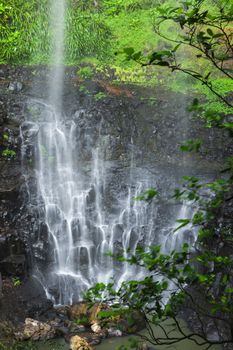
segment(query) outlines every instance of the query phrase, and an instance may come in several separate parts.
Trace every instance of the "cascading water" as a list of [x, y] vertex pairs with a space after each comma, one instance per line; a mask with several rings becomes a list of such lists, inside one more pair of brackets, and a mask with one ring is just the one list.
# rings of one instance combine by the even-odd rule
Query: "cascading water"
[[[191, 223], [189, 223], [179, 229], [176, 229], [180, 226], [178, 225], [180, 224], [176, 223], [168, 229], [166, 229], [165, 235], [161, 235], [162, 238], [160, 243], [161, 245], [161, 250], [166, 253], [169, 252], [176, 250], [177, 251], [181, 250], [182, 246], [184, 242], [188, 243], [191, 248], [194, 244], [196, 239], [196, 235], [195, 230], [191, 229], [192, 227]], [[192, 216], [194, 208], [186, 203], [183, 203], [180, 208], [177, 215], [177, 219], [175, 220], [184, 220], [188, 219], [188, 220], [192, 218]]]
[[[147, 210], [144, 204], [131, 199], [140, 193], [143, 188], [141, 183], [134, 184], [131, 182], [119, 201], [117, 211], [114, 215], [110, 216], [104, 207], [105, 197], [105, 175], [107, 171], [103, 161], [100, 157], [100, 145], [93, 150], [87, 174], [83, 174], [82, 164], [77, 161], [77, 154], [82, 151], [74, 141], [77, 131], [74, 122], [67, 123], [59, 122], [56, 118], [56, 112], [45, 106], [50, 111], [49, 120], [40, 124], [36, 147], [38, 196], [44, 204], [44, 217], [49, 233], [51, 264], [46, 273], [37, 268], [39, 275], [48, 296], [57, 304], [69, 304], [79, 299], [84, 291], [98, 281], [108, 282], [112, 276], [119, 283], [135, 275], [137, 270], [127, 264], [114, 268], [112, 260], [105, 255], [110, 251], [118, 253], [131, 249], [131, 252], [135, 250], [142, 236], [142, 230], [147, 224]], [[99, 135], [97, 143], [101, 143], [101, 135]]]
[[[32, 243], [32, 251], [34, 275], [42, 284], [48, 297], [56, 304], [71, 304], [82, 297], [82, 293], [97, 282], [109, 282], [112, 277], [119, 286], [122, 281], [135, 277], [140, 278], [142, 272], [136, 267], [114, 261], [106, 255], [109, 251], [118, 254], [124, 254], [127, 258], [127, 250], [134, 252], [138, 244], [147, 246], [153, 243], [160, 243], [158, 237], [160, 233], [156, 228], [157, 210], [154, 205], [147, 205], [143, 202], [133, 200], [133, 198], [151, 186], [156, 186], [156, 177], [145, 176], [139, 172], [134, 155], [133, 137], [130, 141], [131, 148], [127, 167], [123, 170], [118, 170], [118, 178], [116, 182], [116, 164], [108, 161], [109, 139], [104, 132], [104, 125], [103, 116], [99, 119], [98, 127], [93, 127], [92, 117], [86, 109], [81, 108], [71, 117], [67, 116], [63, 106], [65, 18], [66, 0], [52, 0], [52, 6], [53, 50], [51, 57], [51, 69], [49, 75], [47, 100], [30, 99], [29, 104], [37, 108], [37, 121], [33, 120], [34, 115], [30, 115], [28, 120], [22, 125], [23, 157], [27, 156], [27, 138], [29, 134], [33, 136], [35, 169], [36, 173], [37, 193], [36, 199], [31, 201], [32, 206], [37, 208], [38, 220], [42, 223], [38, 232], [33, 232]], [[169, 227], [166, 241], [171, 243], [163, 245], [166, 251], [175, 248], [175, 240], [168, 235], [173, 231], [175, 227]], [[88, 128], [83, 121], [89, 118], [90, 122]], [[29, 195], [34, 189], [29, 186]], [[179, 212], [178, 217], [187, 213]], [[182, 206], [181, 211], [186, 209]]]
[[[101, 122], [96, 142], [92, 148], [87, 171], [81, 159], [83, 143], [76, 139], [77, 133], [81, 138], [82, 128], [71, 120], [67, 119], [62, 107], [64, 71], [63, 65], [64, 47], [65, 13], [65, 0], [54, 0], [52, 4], [52, 21], [54, 50], [51, 58], [52, 67], [49, 74], [48, 95], [47, 102], [36, 100], [30, 101], [44, 110], [41, 118], [37, 118], [37, 123], [28, 120], [22, 127], [22, 138], [24, 128], [35, 131], [37, 141], [34, 151], [37, 187], [37, 202], [41, 209], [41, 216], [48, 233], [49, 259], [46, 267], [35, 259], [34, 266], [34, 275], [42, 284], [48, 297], [53, 300], [55, 304], [70, 304], [79, 299], [84, 291], [98, 281], [107, 282], [114, 276], [117, 282], [129, 278], [135, 270], [127, 266], [115, 267], [115, 272], [112, 260], [105, 255], [110, 251], [119, 253], [130, 248], [134, 251], [141, 236], [141, 228], [146, 225], [146, 218], [144, 206], [137, 202], [132, 202], [132, 197], [138, 194], [142, 189], [142, 184], [132, 183], [132, 175], [133, 159], [131, 163], [128, 187], [121, 196], [115, 215], [108, 215], [105, 206], [105, 178], [107, 170], [101, 155], [105, 153], [107, 146], [101, 139]], [[35, 238], [32, 255], [39, 256], [38, 251], [43, 250], [46, 238], [41, 234]], [[85, 116], [85, 110], [80, 110], [75, 117], [79, 118]], [[83, 137], [86, 143], [93, 135], [86, 133]]]

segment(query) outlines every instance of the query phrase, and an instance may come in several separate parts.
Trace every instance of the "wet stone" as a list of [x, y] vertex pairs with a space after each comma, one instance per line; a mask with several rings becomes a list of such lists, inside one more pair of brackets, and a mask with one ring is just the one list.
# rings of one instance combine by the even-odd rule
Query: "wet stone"
[[23, 88], [23, 84], [20, 82], [14, 81], [16, 82], [11, 82], [9, 85], [8, 90], [14, 92], [20, 92]]

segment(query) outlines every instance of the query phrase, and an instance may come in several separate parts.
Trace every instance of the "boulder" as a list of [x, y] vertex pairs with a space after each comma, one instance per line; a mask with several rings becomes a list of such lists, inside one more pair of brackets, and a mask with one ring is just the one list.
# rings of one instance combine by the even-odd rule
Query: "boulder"
[[112, 328], [108, 328], [110, 329], [107, 329], [108, 333], [108, 336], [111, 337], [121, 337], [123, 334], [121, 330]]
[[98, 334], [101, 333], [102, 329], [100, 325], [98, 324], [100, 323], [95, 322], [91, 325], [91, 329], [93, 332]]
[[76, 335], [76, 336], [71, 337], [70, 342], [70, 349], [73, 350], [93, 350], [93, 348], [89, 345], [87, 341], [81, 337]]
[[91, 307], [86, 303], [85, 302], [81, 302], [72, 306], [71, 306], [68, 312], [69, 318], [72, 320], [78, 320], [83, 321], [82, 325], [90, 325], [94, 322], [96, 321], [98, 313], [103, 309], [103, 306], [102, 305], [97, 303], [95, 304]]
[[31, 340], [35, 341], [40, 340], [46, 340], [54, 338], [56, 333], [55, 329], [50, 325], [51, 324], [41, 322], [30, 318], [27, 318], [24, 325], [23, 330], [15, 334], [17, 340]]
[[23, 89], [23, 85], [22, 83], [18, 81], [13, 81], [15, 82], [11, 82], [8, 87], [8, 90], [14, 92], [19, 92]]

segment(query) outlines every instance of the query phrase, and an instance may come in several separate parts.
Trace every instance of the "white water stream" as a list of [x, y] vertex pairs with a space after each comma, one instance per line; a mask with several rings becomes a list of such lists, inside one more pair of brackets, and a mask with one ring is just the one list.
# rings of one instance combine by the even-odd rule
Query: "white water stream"
[[[132, 199], [142, 191], [141, 183], [128, 188], [128, 194], [119, 202], [119, 211], [115, 216], [107, 217], [104, 207], [105, 183], [105, 163], [100, 157], [100, 151], [98, 147], [92, 151], [92, 159], [89, 165], [90, 175], [85, 177], [82, 170], [82, 164], [77, 164], [77, 153], [82, 152], [74, 142], [76, 130], [76, 126], [72, 121], [68, 124], [57, 118], [57, 112], [48, 107], [48, 120], [40, 124], [36, 148], [38, 197], [42, 198], [45, 210], [45, 221], [48, 228], [52, 248], [51, 255], [54, 263], [50, 272], [50, 277], [42, 281], [48, 295], [57, 304], [69, 304], [81, 297], [81, 293], [98, 281], [107, 282], [117, 273], [113, 271], [112, 259], [105, 254], [114, 250], [114, 245], [117, 233], [120, 245], [125, 252], [129, 248], [134, 252], [140, 239], [140, 228], [146, 225], [147, 217], [144, 203]], [[135, 275], [137, 269], [125, 264], [116, 278], [119, 283]], [[50, 292], [51, 282], [56, 285], [57, 291], [54, 296], [54, 291]]]

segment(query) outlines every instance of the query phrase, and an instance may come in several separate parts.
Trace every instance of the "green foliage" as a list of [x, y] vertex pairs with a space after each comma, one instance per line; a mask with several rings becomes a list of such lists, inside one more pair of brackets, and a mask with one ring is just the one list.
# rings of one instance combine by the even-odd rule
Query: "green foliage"
[[42, 0], [39, 2], [35, 0], [30, 1], [14, 0], [2, 0], [1, 4], [0, 21], [0, 42], [1, 46], [0, 63], [30, 62], [46, 60], [48, 59], [49, 48], [51, 40], [50, 41], [49, 25], [48, 21], [49, 3], [47, 0]]
[[[113, 54], [129, 45], [133, 41], [139, 50], [143, 50], [146, 46], [148, 50], [154, 48], [156, 44], [156, 40], [153, 30], [153, 11], [160, 1], [99, 1], [96, 7], [93, 1], [76, 1], [70, 0], [67, 2], [66, 21], [66, 36], [65, 41], [66, 51], [66, 56], [65, 63], [72, 64], [79, 62], [84, 57], [99, 58], [100, 66], [104, 64], [112, 68], [117, 67], [128, 68], [128, 74], [133, 73], [129, 68], [136, 66], [130, 62], [126, 63], [122, 58]], [[0, 36], [1, 50], [0, 63], [15, 63], [19, 64], [26, 63], [46, 63], [50, 62], [52, 28], [50, 28], [50, 23], [51, 4], [49, 0], [43, 0], [39, 2], [35, 0], [2, 0], [0, 11]], [[142, 80], [146, 81], [145, 74]]]
[[[0, 63], [48, 63], [50, 60], [52, 29], [50, 25], [51, 4], [49, 0], [42, 0], [39, 2], [36, 0], [3, 0], [0, 4], [0, 38], [1, 50]], [[66, 30], [67, 34], [66, 39], [66, 61], [70, 63], [75, 62], [83, 56], [96, 55], [100, 57], [107, 54], [106, 46], [111, 33], [98, 14], [83, 7], [82, 9], [71, 2], [66, 14]]]
[[20, 286], [22, 282], [21, 281], [19, 277], [13, 277], [12, 280], [13, 286], [16, 287]]
[[66, 17], [67, 22], [66, 31], [66, 61], [70, 63], [77, 62], [77, 60], [84, 56], [91, 57], [91, 56], [96, 57], [102, 58], [108, 56], [108, 49], [109, 41], [111, 37], [111, 32], [108, 26], [104, 22], [102, 16], [97, 12], [93, 11], [93, 7], [90, 9], [83, 7], [81, 8], [75, 4], [75, 5], [68, 7]]
[[16, 152], [14, 150], [7, 148], [3, 150], [1, 154], [3, 157], [10, 159], [16, 157]]
[[87, 67], [83, 67], [79, 69], [77, 73], [81, 78], [86, 79], [90, 79], [92, 78], [94, 74], [93, 69], [89, 66], [85, 66]]
[[77, 325], [81, 325], [85, 326], [89, 325], [90, 322], [88, 316], [82, 315], [84, 316], [82, 316], [78, 319], [73, 322], [77, 324]]
[[193, 152], [193, 151], [197, 153], [197, 151], [198, 153], [201, 147], [202, 143], [203, 142], [199, 139], [195, 139], [197, 140], [187, 140], [180, 146], [180, 150], [184, 152]]
[[[211, 92], [212, 96], [216, 96], [228, 106], [233, 106], [225, 96], [229, 91], [229, 87], [232, 87], [231, 79], [233, 78], [233, 71], [230, 64], [231, 55], [233, 48], [233, 39], [230, 31], [233, 24], [233, 11], [232, 7], [225, 6], [219, 7], [214, 6], [206, 9], [206, 1], [202, 0], [195, 0], [188, 2], [178, 2], [177, 6], [167, 4], [156, 9], [154, 28], [156, 33], [170, 45], [169, 49], [163, 50], [157, 50], [147, 55], [143, 52], [131, 47], [125, 48], [121, 52], [125, 54], [127, 60], [133, 60], [143, 66], [149, 65], [167, 67], [173, 72], [175, 71], [182, 72], [195, 79], [207, 88]], [[190, 63], [183, 59], [180, 53], [181, 49], [191, 53], [189, 57]], [[174, 29], [170, 34], [165, 29], [166, 23], [170, 24], [172, 21]], [[218, 74], [221, 74], [230, 79], [222, 81], [218, 79]], [[195, 55], [198, 61], [198, 65], [194, 63], [191, 55]], [[178, 62], [181, 58], [183, 63]], [[174, 32], [178, 33], [174, 36]], [[175, 27], [178, 27], [176, 32]]]
[[[198, 116], [204, 120], [206, 124], [206, 127], [210, 128], [215, 127], [222, 129], [226, 129], [229, 133], [231, 137], [233, 134], [233, 124], [231, 121], [227, 121], [231, 118], [229, 114], [221, 113], [217, 110], [214, 108], [209, 108], [204, 105], [200, 103], [198, 99], [194, 99], [194, 100], [191, 107], [190, 106], [190, 111], [194, 112], [196, 116]], [[228, 109], [233, 109], [229, 107], [228, 107]]]
[[179, 219], [175, 221], [180, 224], [174, 231], [175, 232], [182, 228], [182, 227], [187, 226], [190, 222], [190, 220], [188, 219]]
[[86, 93], [84, 94], [89, 94], [89, 91], [85, 85], [80, 85], [79, 90], [81, 92]]
[[108, 95], [104, 94], [106, 93], [100, 92], [96, 94], [95, 93], [94, 98], [97, 102], [98, 101], [106, 97]]
[[9, 135], [6, 133], [3, 134], [3, 139], [6, 141], [10, 140], [9, 139]]
[[[174, 49], [166, 43], [166, 50], [161, 50], [163, 43], [155, 32], [158, 28], [158, 24], [164, 35], [168, 36], [172, 34], [172, 39], [177, 39], [176, 28], [178, 22], [184, 13], [184, 7], [173, 0], [166, 1], [162, 0], [135, 1], [131, 0], [122, 1], [100, 0], [96, 3], [92, 0], [82, 1], [68, 0], [67, 5], [66, 17], [65, 64], [76, 64], [84, 58], [94, 60], [97, 68], [105, 67], [104, 72], [108, 78], [109, 71], [115, 71], [116, 81], [148, 85], [157, 85], [162, 70], [171, 63], [172, 58], [176, 52], [190, 69], [199, 68], [207, 77], [210, 71], [210, 67], [202, 57], [197, 58], [195, 49], [189, 50], [187, 46], [182, 48], [174, 44]], [[0, 63], [29, 64], [46, 64], [50, 62], [52, 29], [50, 23], [51, 4], [49, 0], [43, 0], [39, 2], [35, 0], [2, 0], [0, 11], [0, 42], [1, 46]], [[188, 90], [197, 89], [207, 93], [201, 84], [195, 84], [187, 79], [182, 79], [178, 74], [174, 80], [170, 75], [166, 75], [163, 79], [167, 87], [177, 89]], [[135, 56], [139, 58], [139, 54], [149, 54], [152, 66], [148, 69], [144, 67], [139, 67], [134, 61], [125, 59], [125, 55], [115, 55], [116, 52], [124, 52], [125, 48], [130, 48], [133, 42]], [[204, 37], [199, 35], [199, 41], [202, 46], [206, 35], [208, 35], [209, 40], [217, 42], [222, 39], [208, 25]], [[214, 73], [212, 81], [217, 78], [215, 87], [221, 89], [217, 77]], [[185, 19], [189, 25], [192, 15], [191, 10], [189, 16]], [[174, 13], [170, 12], [176, 4]], [[230, 73], [229, 68], [226, 67], [226, 72]], [[228, 5], [228, 13], [232, 9]], [[185, 59], [181, 53], [185, 51]], [[166, 17], [162, 22], [160, 17]]]
[[146, 191], [139, 195], [134, 198], [136, 200], [145, 201], [149, 201], [153, 199], [154, 197], [158, 195], [158, 191], [156, 189], [152, 188], [148, 189]]

